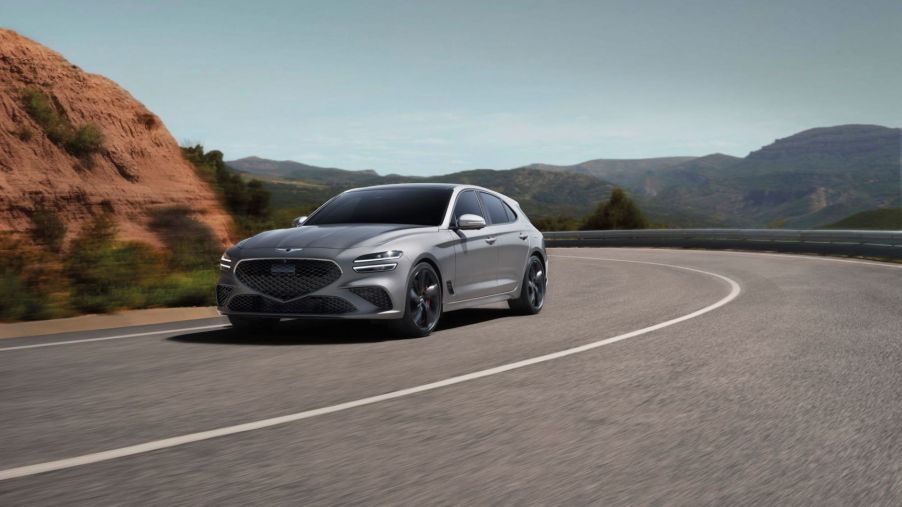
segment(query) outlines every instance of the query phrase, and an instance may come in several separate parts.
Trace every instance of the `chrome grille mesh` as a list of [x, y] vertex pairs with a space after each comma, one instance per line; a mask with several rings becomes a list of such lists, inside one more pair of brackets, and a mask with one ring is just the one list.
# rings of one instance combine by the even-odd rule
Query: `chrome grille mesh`
[[323, 288], [339, 279], [342, 273], [337, 265], [330, 261], [306, 259], [251, 259], [240, 261], [235, 269], [235, 275], [240, 282], [255, 291], [282, 300], [290, 300], [310, 293]]

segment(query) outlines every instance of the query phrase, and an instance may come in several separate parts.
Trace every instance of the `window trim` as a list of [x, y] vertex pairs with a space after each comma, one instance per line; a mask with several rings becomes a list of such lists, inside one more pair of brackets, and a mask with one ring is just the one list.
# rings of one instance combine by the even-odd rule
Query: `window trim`
[[512, 213], [513, 219], [506, 223], [514, 223], [518, 221], [519, 216], [512, 206], [511, 206], [506, 202], [502, 199], [502, 202], [507, 210], [511, 213]]
[[[510, 224], [516, 222], [516, 213], [514, 213], [515, 219], [510, 221], [498, 222], [494, 222], [488, 210], [487, 205], [482, 202], [482, 194], [486, 194], [497, 199], [501, 202], [503, 206], [509, 207], [502, 198], [489, 192], [480, 189], [477, 193], [479, 194], [479, 200], [482, 205], [483, 211], [484, 209], [485, 218], [487, 218], [487, 225], [503, 225]], [[505, 217], [507, 216], [507, 212], [505, 210]]]

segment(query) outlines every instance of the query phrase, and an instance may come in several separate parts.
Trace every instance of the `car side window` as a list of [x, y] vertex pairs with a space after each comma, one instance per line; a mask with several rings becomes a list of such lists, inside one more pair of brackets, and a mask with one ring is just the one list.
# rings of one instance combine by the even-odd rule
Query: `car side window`
[[507, 212], [505, 203], [502, 200], [495, 196], [481, 191], [481, 196], [482, 200], [490, 219], [490, 224], [501, 224], [510, 222]]
[[508, 222], [512, 222], [516, 221], [517, 217], [517, 215], [515, 211], [506, 203], [504, 203], [505, 209], [507, 213], [508, 217]]
[[470, 190], [459, 193], [454, 210], [454, 217], [455, 223], [463, 214], [473, 214], [485, 218], [480, 205], [475, 191]]

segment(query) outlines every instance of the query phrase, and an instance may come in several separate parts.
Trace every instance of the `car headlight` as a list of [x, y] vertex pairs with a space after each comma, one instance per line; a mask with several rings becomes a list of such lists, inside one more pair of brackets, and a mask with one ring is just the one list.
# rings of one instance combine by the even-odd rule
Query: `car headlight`
[[397, 262], [391, 262], [398, 260], [404, 253], [398, 250], [387, 251], [364, 255], [357, 257], [354, 261], [355, 266], [353, 268], [355, 272], [378, 272], [394, 270], [397, 266]]
[[226, 251], [221, 257], [219, 266], [222, 271], [227, 271], [231, 269], [231, 258]]

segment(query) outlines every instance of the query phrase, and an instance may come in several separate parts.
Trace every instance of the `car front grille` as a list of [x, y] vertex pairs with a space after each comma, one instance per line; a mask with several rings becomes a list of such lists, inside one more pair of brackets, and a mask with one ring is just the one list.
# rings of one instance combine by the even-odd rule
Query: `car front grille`
[[288, 302], [273, 301], [262, 296], [250, 294], [240, 294], [233, 297], [229, 303], [228, 310], [236, 312], [311, 315], [333, 315], [349, 313], [356, 311], [356, 307], [345, 299], [333, 296], [311, 296]]
[[323, 288], [339, 279], [341, 275], [341, 269], [333, 262], [324, 260], [304, 259], [250, 259], [240, 261], [236, 266], [235, 275], [240, 282], [255, 291], [285, 301], [300, 297]]
[[392, 306], [392, 302], [390, 297], [386, 290], [381, 287], [356, 287], [348, 289], [354, 294], [371, 303], [381, 311], [391, 310]]
[[226, 303], [233, 290], [233, 286], [223, 285], [216, 285], [216, 297], [218, 306], [221, 307], [225, 306]]

